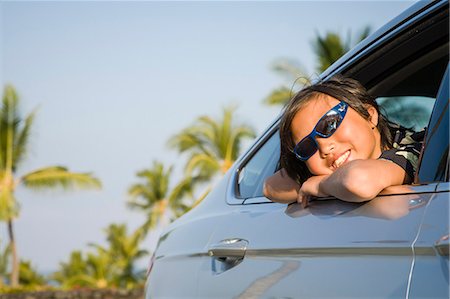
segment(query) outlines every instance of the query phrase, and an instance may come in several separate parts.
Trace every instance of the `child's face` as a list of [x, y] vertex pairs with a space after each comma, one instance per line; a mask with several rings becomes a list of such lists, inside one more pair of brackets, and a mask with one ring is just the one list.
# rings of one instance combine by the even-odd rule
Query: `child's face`
[[[367, 110], [372, 117], [367, 121], [349, 106], [348, 110], [338, 129], [328, 138], [315, 137], [318, 145], [318, 149], [305, 163], [312, 174], [317, 175], [322, 175], [331, 174], [339, 167], [350, 161], [360, 159], [376, 159], [381, 155], [380, 139], [380, 135], [376, 127], [378, 120], [378, 115], [375, 108], [371, 107]], [[312, 132], [320, 118], [340, 102], [336, 99], [325, 95], [319, 97], [312, 99], [296, 114], [291, 124], [291, 131], [293, 135], [294, 142], [297, 143]]]

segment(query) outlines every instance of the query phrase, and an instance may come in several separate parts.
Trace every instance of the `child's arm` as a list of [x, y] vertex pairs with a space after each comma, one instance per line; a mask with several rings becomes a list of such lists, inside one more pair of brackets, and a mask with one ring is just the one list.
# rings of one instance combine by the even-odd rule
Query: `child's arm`
[[403, 184], [407, 178], [405, 170], [389, 160], [358, 160], [352, 161], [342, 166], [330, 175], [314, 176], [309, 179], [301, 186], [288, 176], [283, 168], [270, 177], [266, 179], [264, 186], [264, 195], [274, 202], [287, 203], [298, 201], [306, 205], [308, 196], [333, 196], [340, 199], [351, 202], [360, 202], [369, 200], [374, 198], [384, 189], [390, 186], [399, 185]]
[[263, 192], [266, 197], [275, 202], [284, 203], [289, 203], [297, 201], [298, 191], [300, 186], [297, 182], [290, 178], [284, 169], [281, 169], [271, 176], [266, 179], [264, 183]]
[[[318, 184], [317, 190], [322, 193], [331, 195], [343, 200], [353, 202], [360, 202], [369, 200], [374, 198], [384, 189], [390, 186], [403, 184], [408, 179], [404, 169], [391, 161], [378, 159], [380, 160], [358, 160], [352, 161], [344, 165], [331, 174], [322, 178]], [[306, 194], [315, 195], [311, 193], [311, 186], [305, 186], [305, 189], [301, 187], [300, 192], [305, 192]]]

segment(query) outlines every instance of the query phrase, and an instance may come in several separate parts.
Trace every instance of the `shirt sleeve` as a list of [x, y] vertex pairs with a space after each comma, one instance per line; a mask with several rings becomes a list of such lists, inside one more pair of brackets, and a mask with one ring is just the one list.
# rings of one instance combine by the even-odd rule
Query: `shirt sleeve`
[[419, 157], [422, 148], [424, 133], [426, 131], [422, 131], [409, 135], [405, 136], [399, 143], [400, 144], [395, 144], [395, 148], [383, 152], [379, 158], [380, 159], [388, 160], [395, 163], [405, 170], [405, 171], [408, 176], [407, 183], [411, 183], [414, 178], [415, 173], [417, 169]]

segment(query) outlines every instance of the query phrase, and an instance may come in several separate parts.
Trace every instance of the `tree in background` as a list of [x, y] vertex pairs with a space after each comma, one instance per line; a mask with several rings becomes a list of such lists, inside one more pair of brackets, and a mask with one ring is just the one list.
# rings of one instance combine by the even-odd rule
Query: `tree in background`
[[100, 247], [96, 247], [94, 251], [84, 254], [78, 250], [71, 253], [68, 263], [60, 262], [60, 270], [56, 272], [52, 275], [52, 279], [58, 282], [63, 288], [68, 289], [82, 287], [103, 288], [113, 286], [114, 274], [117, 271], [112, 258], [107, 249]]
[[21, 260], [20, 262], [19, 271], [19, 276], [20, 278], [19, 282], [20, 284], [25, 286], [34, 287], [41, 286], [46, 284], [46, 280], [44, 276], [38, 273], [33, 267], [30, 261], [25, 261]]
[[353, 47], [358, 43], [363, 40], [369, 35], [371, 30], [369, 26], [367, 26], [356, 36], [356, 42], [352, 42], [351, 33], [349, 32], [344, 42], [344, 38], [337, 33], [333, 32], [327, 32], [323, 37], [316, 33], [316, 36], [313, 41], [312, 44], [316, 57], [317, 64], [316, 71], [321, 74], [324, 71]]
[[99, 180], [95, 178], [89, 173], [80, 173], [70, 172], [67, 168], [60, 166], [54, 166], [42, 168], [20, 176], [17, 175], [17, 169], [23, 161], [25, 159], [29, 144], [29, 138], [35, 115], [35, 111], [31, 113], [24, 118], [20, 115], [18, 107], [19, 103], [19, 99], [15, 89], [9, 85], [5, 87], [0, 110], [0, 220], [5, 221], [8, 227], [8, 231], [11, 253], [11, 275], [10, 282], [13, 287], [18, 285], [19, 281], [19, 263], [13, 227], [13, 221], [19, 216], [19, 209], [17, 201], [14, 194], [16, 189], [19, 185], [35, 190], [44, 189], [52, 189], [56, 187], [61, 187], [65, 189], [74, 188], [99, 188], [101, 185]]
[[[243, 141], [247, 139], [252, 139], [256, 135], [254, 129], [247, 125], [243, 124], [236, 124], [233, 119], [235, 108], [231, 107], [223, 108], [222, 119], [216, 120], [208, 116], [202, 116], [197, 119], [194, 124], [186, 128], [172, 138], [169, 145], [180, 153], [188, 153], [188, 160], [185, 167], [185, 172], [187, 177], [197, 177], [202, 178], [196, 182], [211, 180], [217, 174], [223, 175], [229, 169], [240, 154]], [[209, 191], [211, 186], [210, 185], [197, 201], [203, 199]]]
[[189, 209], [189, 205], [182, 201], [187, 197], [192, 197], [192, 186], [197, 181], [198, 177], [187, 176], [171, 189], [170, 180], [173, 170], [172, 166], [166, 167], [160, 162], [154, 161], [151, 168], [142, 170], [136, 174], [141, 182], [134, 184], [129, 188], [128, 193], [130, 197], [127, 204], [130, 208], [138, 210], [146, 214], [147, 219], [141, 228], [147, 233], [150, 230], [155, 228], [166, 216], [166, 212], [170, 211], [174, 216], [179, 216]]
[[297, 91], [302, 87], [306, 85], [310, 84], [311, 80], [304, 69], [297, 61], [288, 59], [279, 59], [273, 63], [271, 69], [275, 72], [284, 77], [287, 82], [292, 82], [291, 86], [283, 85], [274, 89], [264, 100], [263, 103], [269, 105], [283, 105], [288, 102], [293, 95]]
[[392, 97], [382, 98], [378, 100], [381, 111], [389, 120], [397, 123], [409, 128], [416, 130], [420, 130], [426, 126], [427, 126], [431, 114], [432, 106], [428, 105], [428, 106], [421, 105], [421, 102], [431, 102], [431, 99], [424, 99], [419, 101], [415, 101], [414, 97], [405, 97], [400, 96], [396, 97]]
[[84, 258], [82, 252], [77, 250], [72, 252], [69, 259], [68, 263], [60, 262], [60, 270], [52, 275], [52, 279], [56, 280], [64, 288], [69, 288], [77, 286], [85, 286], [96, 285], [95, 277], [91, 278], [92, 272], [88, 270], [88, 264]]
[[[317, 33], [311, 44], [313, 48], [316, 59], [316, 73], [320, 74], [347, 52], [355, 45], [367, 37], [371, 30], [367, 25], [356, 37], [356, 42], [352, 41], [350, 31], [346, 39], [334, 32], [327, 32], [324, 37]], [[299, 63], [294, 60], [284, 59], [280, 59], [273, 64], [272, 69], [276, 72], [286, 77], [291, 86], [285, 84], [274, 89], [263, 101], [264, 104], [271, 105], [285, 105], [296, 91], [311, 83], [311, 79], [314, 75], [309, 75]]]
[[10, 245], [9, 245], [5, 247], [2, 253], [0, 253], [0, 287], [3, 287], [6, 278], [8, 274], [8, 268], [10, 256], [11, 254]]
[[115, 283], [118, 287], [130, 289], [145, 280], [145, 270], [138, 272], [135, 268], [135, 263], [141, 258], [148, 255], [148, 251], [140, 249], [140, 244], [146, 236], [146, 231], [140, 228], [129, 235], [128, 236], [126, 224], [112, 224], [106, 229], [109, 246], [109, 253], [114, 261], [114, 263], [119, 270], [115, 278]]
[[126, 224], [110, 224], [106, 230], [107, 238], [107, 247], [96, 244], [90, 244], [94, 251], [89, 252], [85, 255], [80, 251], [76, 251], [72, 252], [68, 263], [61, 263], [59, 271], [53, 274], [53, 279], [60, 283], [63, 288], [85, 287], [102, 288], [111, 287], [132, 288], [143, 283], [145, 279], [145, 273], [142, 271], [136, 271], [135, 264], [137, 260], [147, 255], [148, 251], [138, 248], [146, 233], [141, 228], [128, 235]]

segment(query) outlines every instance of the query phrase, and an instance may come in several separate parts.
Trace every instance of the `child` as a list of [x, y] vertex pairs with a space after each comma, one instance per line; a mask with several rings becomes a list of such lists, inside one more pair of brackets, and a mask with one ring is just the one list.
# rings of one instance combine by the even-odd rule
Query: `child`
[[415, 133], [390, 122], [381, 114], [375, 100], [357, 80], [336, 76], [329, 80], [306, 87], [295, 95], [285, 108], [280, 125], [281, 153], [281, 169], [265, 181], [264, 195], [273, 201], [285, 203], [297, 201], [305, 207], [310, 196], [318, 197], [331, 196], [347, 201], [356, 202], [367, 201], [377, 196], [380, 191], [389, 186], [412, 183], [425, 131]]

